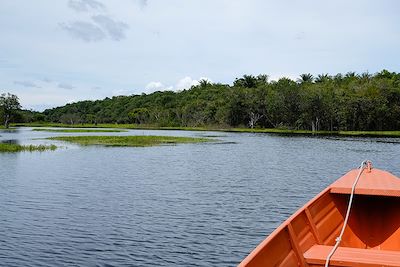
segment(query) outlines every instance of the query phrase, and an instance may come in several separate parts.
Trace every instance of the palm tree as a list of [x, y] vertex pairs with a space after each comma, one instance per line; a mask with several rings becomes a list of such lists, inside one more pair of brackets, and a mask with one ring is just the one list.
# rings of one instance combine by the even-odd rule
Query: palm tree
[[367, 70], [367, 72], [363, 72], [360, 76], [361, 79], [365, 81], [369, 81], [372, 77], [372, 76]]
[[336, 85], [340, 85], [343, 81], [343, 75], [340, 73], [336, 74], [333, 78], [333, 79]]
[[257, 79], [257, 83], [261, 84], [265, 85], [263, 84], [268, 84], [269, 76], [270, 75], [264, 74], [260, 74], [256, 77]]
[[205, 87], [209, 86], [213, 84], [207, 79], [202, 79], [200, 80], [199, 81], [199, 86], [202, 88], [207, 88]]
[[388, 70], [384, 69], [382, 71], [376, 74], [376, 77], [381, 78], [385, 78], [389, 79], [394, 78], [392, 77], [396, 74], [393, 72], [389, 72]]
[[244, 87], [249, 88], [253, 88], [257, 87], [257, 78], [252, 75], [243, 75], [243, 77], [241, 78], [236, 78], [234, 82], [234, 86]]
[[312, 83], [314, 80], [314, 78], [312, 74], [308, 73], [306, 74], [301, 74], [299, 79], [297, 81], [302, 84], [305, 83]]
[[354, 72], [350, 71], [351, 72], [347, 72], [345, 75], [345, 78], [356, 78], [357, 76], [358, 75]]
[[321, 83], [329, 81], [332, 78], [327, 74], [319, 74], [315, 80], [316, 83]]

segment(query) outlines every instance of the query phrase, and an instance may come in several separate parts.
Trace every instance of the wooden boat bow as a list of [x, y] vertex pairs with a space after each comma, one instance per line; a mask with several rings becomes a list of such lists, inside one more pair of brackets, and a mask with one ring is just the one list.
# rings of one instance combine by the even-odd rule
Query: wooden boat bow
[[[354, 192], [354, 199], [346, 226], [339, 246], [330, 260], [329, 266], [400, 266], [400, 179], [388, 172], [367, 166], [366, 171], [361, 173]], [[241, 262], [238, 266], [280, 266], [284, 267], [295, 266], [324, 266], [327, 257], [332, 250], [341, 231], [345, 220], [349, 198], [355, 178], [360, 171], [358, 168], [350, 171], [329, 186], [301, 208], [274, 231], [262, 242]]]
[[[355, 190], [355, 194], [360, 195], [372, 195], [379, 196], [400, 197], [400, 179], [392, 174], [388, 172], [374, 168], [368, 171], [362, 173], [359, 181]], [[339, 179], [333, 183], [330, 187], [330, 193], [346, 194], [350, 194], [351, 186], [353, 182], [354, 178], [357, 174], [358, 170], [356, 169], [349, 172]]]

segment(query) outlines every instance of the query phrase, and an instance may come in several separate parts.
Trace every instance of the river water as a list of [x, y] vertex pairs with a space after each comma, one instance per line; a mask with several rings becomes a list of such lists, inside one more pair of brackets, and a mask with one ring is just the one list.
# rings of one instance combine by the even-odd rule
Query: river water
[[235, 266], [260, 242], [285, 219], [321, 190], [365, 159], [371, 159], [375, 167], [390, 171], [396, 175], [400, 176], [400, 139], [382, 138], [355, 138], [284, 136], [266, 134], [206, 132], [132, 130], [122, 133], [79, 133], [83, 135], [164, 135], [201, 137], [210, 136], [220, 141], [213, 143], [189, 144], [140, 148], [91, 146], [85, 147], [42, 139], [51, 136], [80, 134], [40, 132], [34, 131], [29, 128], [20, 128], [14, 131], [0, 131], [0, 142], [17, 142], [23, 144], [53, 143], [63, 147], [55, 151], [12, 153], [0, 153], [0, 266]]

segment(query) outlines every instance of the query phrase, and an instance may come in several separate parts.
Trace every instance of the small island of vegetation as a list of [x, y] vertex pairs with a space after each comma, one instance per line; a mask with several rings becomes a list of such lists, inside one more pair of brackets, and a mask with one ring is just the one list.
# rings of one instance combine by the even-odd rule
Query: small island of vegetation
[[52, 132], [56, 132], [75, 133], [79, 133], [84, 132], [82, 133], [93, 132], [127, 132], [126, 130], [114, 129], [54, 129], [38, 128], [34, 128], [33, 131], [39, 131]]
[[179, 137], [169, 136], [60, 136], [58, 137], [51, 137], [46, 139], [55, 140], [76, 143], [80, 145], [92, 145], [115, 146], [140, 147], [144, 147], [160, 145], [169, 145], [181, 143], [199, 143], [213, 141], [212, 139], [206, 138]]
[[0, 153], [9, 152], [21, 152], [26, 151], [30, 152], [37, 151], [54, 150], [58, 147], [54, 145], [22, 145], [10, 143], [0, 143]]

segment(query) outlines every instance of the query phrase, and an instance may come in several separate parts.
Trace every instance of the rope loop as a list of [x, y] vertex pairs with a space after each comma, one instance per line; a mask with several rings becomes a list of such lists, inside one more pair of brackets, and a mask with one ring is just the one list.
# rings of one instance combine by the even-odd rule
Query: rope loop
[[353, 200], [354, 196], [355, 189], [361, 175], [366, 168], [368, 172], [370, 172], [372, 167], [372, 162], [369, 160], [364, 160], [361, 164], [359, 168], [359, 172], [352, 186], [351, 193], [349, 201], [345, 218], [342, 229], [341, 230], [340, 235], [335, 239], [336, 243], [329, 254], [328, 255], [325, 263], [325, 267], [329, 267], [329, 263], [331, 258], [339, 246], [343, 236], [345, 229], [347, 225]]

